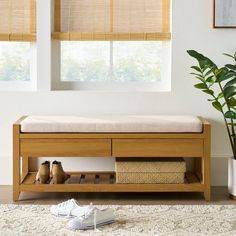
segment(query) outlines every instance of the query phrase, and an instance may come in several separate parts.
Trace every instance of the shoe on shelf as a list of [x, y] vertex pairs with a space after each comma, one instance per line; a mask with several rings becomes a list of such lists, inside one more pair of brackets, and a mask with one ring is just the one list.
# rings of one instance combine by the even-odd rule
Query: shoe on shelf
[[51, 176], [52, 174], [53, 183], [56, 184], [61, 184], [65, 182], [69, 177], [70, 179], [70, 175], [69, 175], [65, 173], [61, 164], [61, 162], [55, 161], [53, 161], [52, 165]]
[[58, 216], [75, 217], [79, 217], [84, 215], [88, 212], [90, 212], [93, 207], [92, 204], [91, 204], [87, 206], [83, 206], [83, 207], [78, 205], [77, 201], [74, 199], [70, 199], [70, 200], [60, 203], [61, 204], [51, 206], [50, 211], [53, 215]]
[[113, 223], [115, 219], [115, 217], [113, 209], [109, 208], [108, 208], [101, 210], [95, 207], [93, 207], [87, 212], [83, 215], [79, 217], [74, 218], [68, 222], [68, 227], [73, 230], [81, 230], [95, 228], [93, 229], [97, 230], [97, 227], [108, 224]]
[[48, 183], [50, 179], [50, 162], [48, 161], [44, 161], [46, 162], [41, 163], [40, 167], [36, 175], [36, 181], [39, 181], [39, 183], [44, 184]]

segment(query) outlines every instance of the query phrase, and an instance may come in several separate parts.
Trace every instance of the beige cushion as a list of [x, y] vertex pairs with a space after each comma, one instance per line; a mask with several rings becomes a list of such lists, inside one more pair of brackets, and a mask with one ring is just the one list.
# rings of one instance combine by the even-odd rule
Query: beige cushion
[[167, 132], [171, 133], [188, 132], [202, 132], [202, 123], [200, 119], [194, 116], [174, 116], [152, 115], [108, 115], [94, 116], [30, 116], [25, 119], [21, 122], [21, 132], [35, 132], [44, 133], [51, 132], [55, 133], [62, 132]]

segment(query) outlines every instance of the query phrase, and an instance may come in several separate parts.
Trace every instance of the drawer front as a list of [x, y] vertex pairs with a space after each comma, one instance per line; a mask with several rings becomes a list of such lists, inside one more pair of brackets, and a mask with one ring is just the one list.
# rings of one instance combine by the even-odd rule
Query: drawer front
[[203, 156], [203, 140], [199, 139], [112, 139], [112, 156], [119, 157], [199, 157]]
[[97, 157], [100, 156], [102, 157], [107, 156], [111, 156], [111, 139], [22, 139], [20, 143], [20, 151], [21, 155], [34, 156], [76, 156], [93, 156]]

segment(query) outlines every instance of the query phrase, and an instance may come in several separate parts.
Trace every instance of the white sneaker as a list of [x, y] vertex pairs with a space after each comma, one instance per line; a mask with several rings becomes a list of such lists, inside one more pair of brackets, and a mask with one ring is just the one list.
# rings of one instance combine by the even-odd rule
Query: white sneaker
[[75, 218], [69, 221], [68, 226], [69, 228], [74, 230], [79, 229], [88, 229], [93, 228], [97, 231], [97, 227], [103, 225], [113, 223], [115, 218], [114, 214], [113, 209], [109, 208], [103, 209], [105, 210], [100, 210], [94, 207], [95, 208], [91, 208], [85, 215], [78, 217]]
[[91, 204], [88, 206], [82, 206], [84, 207], [79, 206], [76, 200], [72, 199], [69, 200], [61, 203], [60, 204], [51, 206], [50, 211], [53, 215], [58, 216], [76, 217], [79, 217], [84, 215], [88, 212], [93, 208]]

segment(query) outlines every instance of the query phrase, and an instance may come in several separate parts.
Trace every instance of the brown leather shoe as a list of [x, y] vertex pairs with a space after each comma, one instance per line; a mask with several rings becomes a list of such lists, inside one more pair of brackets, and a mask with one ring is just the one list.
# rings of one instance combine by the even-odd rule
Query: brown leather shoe
[[41, 163], [40, 167], [36, 175], [36, 181], [38, 181], [42, 184], [45, 184], [49, 182], [50, 178], [50, 162], [48, 161], [44, 161], [46, 162]]
[[54, 185], [55, 184], [61, 184], [65, 182], [69, 177], [70, 179], [70, 175], [69, 175], [65, 173], [61, 164], [61, 162], [55, 161], [53, 161], [52, 166], [52, 170], [51, 172]]

